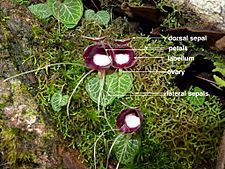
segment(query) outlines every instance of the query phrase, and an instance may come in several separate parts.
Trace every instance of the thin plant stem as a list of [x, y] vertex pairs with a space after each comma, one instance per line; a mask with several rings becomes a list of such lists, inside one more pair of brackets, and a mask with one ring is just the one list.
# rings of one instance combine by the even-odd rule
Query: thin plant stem
[[[105, 107], [107, 106], [105, 104], [103, 105], [103, 113], [104, 113], [104, 117], [107, 123], [111, 129], [113, 130], [113, 128], [109, 122], [107, 117], [107, 114], [106, 114]], [[108, 86], [108, 90], [107, 91], [103, 89], [104, 92], [105, 92], [105, 95], [111, 95], [109, 94], [109, 90], [112, 84], [112, 81], [110, 82], [110, 85]], [[104, 102], [105, 103], [105, 102]]]
[[118, 169], [121, 161], [124, 154], [125, 150], [126, 147], [124, 146], [119, 160], [117, 164], [116, 169]]
[[211, 85], [222, 91], [224, 91], [218, 86], [217, 85], [214, 81], [212, 81], [207, 79], [199, 76], [194, 76], [197, 77], [199, 79], [209, 82]]
[[100, 82], [100, 86], [99, 91], [100, 89], [98, 99], [98, 112], [100, 112], [100, 107], [102, 94], [104, 89], [105, 78], [106, 74], [105, 76], [105, 71], [104, 71], [102, 72], [101, 73]]
[[[97, 169], [96, 162], [96, 147], [97, 143], [102, 136], [103, 138], [104, 134], [106, 134], [108, 132], [112, 131], [111, 129], [104, 131], [97, 139], [94, 144], [94, 165], [95, 169]], [[115, 131], [119, 129], [117, 129], [113, 129], [114, 132]]]
[[122, 101], [119, 100], [120, 103], [125, 106], [131, 108], [136, 108], [134, 107], [133, 107], [127, 104]]
[[0, 167], [7, 165], [11, 165], [13, 163], [7, 162], [9, 163], [4, 163], [0, 164]]
[[60, 28], [61, 30], [60, 25], [60, 5], [58, 1], [57, 2], [57, 8], [58, 22], [58, 31], [57, 29], [58, 35], [59, 35], [61, 31]]
[[105, 109], [105, 105], [103, 108], [104, 117], [107, 123], [111, 129], [113, 132], [114, 130], [109, 121], [107, 117], [107, 115]]
[[48, 67], [62, 65], [75, 65], [85, 67], [84, 65], [73, 63], [53, 63], [55, 64], [50, 64], [40, 68], [34, 69], [29, 71], [23, 72], [19, 74], [17, 74], [8, 78], [4, 80], [4, 82], [17, 77], [27, 74], [31, 73], [36, 72], [43, 69], [47, 69]]
[[116, 142], [120, 137], [122, 135], [124, 135], [122, 133], [118, 135], [113, 142], [113, 143], [110, 148], [109, 152], [107, 156], [106, 169], [108, 168], [109, 158], [111, 154], [113, 148]]
[[94, 71], [95, 70], [92, 70], [90, 71], [83, 76], [77, 84], [73, 90], [73, 91], [70, 96], [68, 100], [67, 107], [67, 114], [69, 117], [69, 108], [71, 100], [73, 95], [76, 91], [79, 86], [84, 79]]
[[206, 81], [210, 83], [217, 84], [215, 82], [200, 76], [194, 76], [202, 80]]
[[91, 0], [91, 1], [95, 8], [99, 11], [99, 9], [93, 0]]

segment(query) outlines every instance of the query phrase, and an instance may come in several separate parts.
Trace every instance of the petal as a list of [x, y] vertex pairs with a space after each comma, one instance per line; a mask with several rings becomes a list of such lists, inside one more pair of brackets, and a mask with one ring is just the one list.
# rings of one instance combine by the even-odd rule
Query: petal
[[114, 54], [112, 58], [112, 63], [113, 67], [121, 69], [132, 67], [136, 62], [135, 58], [135, 54], [134, 50], [130, 47], [127, 46], [127, 47], [118, 48], [114, 49], [115, 56]]
[[89, 46], [84, 50], [83, 57], [85, 63], [87, 67], [88, 67], [94, 70], [104, 70], [108, 69], [111, 65], [112, 59], [113, 56], [114, 58], [114, 53], [110, 45], [106, 44], [94, 44], [90, 46]]
[[81, 36], [84, 38], [92, 41], [96, 43], [103, 41], [105, 38], [106, 37], [95, 37], [91, 38], [93, 37]]
[[119, 47], [123, 46], [127, 46], [128, 44], [132, 39], [123, 39], [121, 40], [118, 39], [114, 40], [114, 43]]

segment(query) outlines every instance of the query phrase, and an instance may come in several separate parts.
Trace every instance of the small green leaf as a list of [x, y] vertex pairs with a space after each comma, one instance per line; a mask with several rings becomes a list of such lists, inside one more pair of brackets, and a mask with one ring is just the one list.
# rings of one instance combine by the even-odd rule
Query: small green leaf
[[61, 106], [63, 106], [67, 105], [69, 98], [69, 96], [68, 95], [64, 95], [62, 98], [61, 102]]
[[61, 22], [68, 28], [72, 28], [76, 26], [78, 22], [81, 18], [83, 14], [83, 5], [81, 0], [64, 0], [61, 4], [60, 0], [48, 0], [48, 4], [50, 9], [52, 12], [53, 16]]
[[61, 109], [61, 107], [66, 105], [68, 101], [69, 97], [70, 96], [66, 95], [62, 96], [61, 92], [58, 92], [54, 93], [54, 94], [51, 99], [51, 104], [54, 111], [59, 112]]
[[61, 108], [62, 94], [59, 92], [56, 93], [55, 92], [51, 99], [51, 104], [54, 111], [58, 112], [62, 109]]
[[89, 9], [85, 11], [85, 17], [87, 20], [91, 20], [95, 21], [100, 25], [107, 25], [109, 23], [110, 19], [110, 14], [108, 13], [109, 12], [104, 10], [98, 11], [96, 14], [93, 10]]
[[204, 93], [204, 92], [201, 88], [197, 87], [193, 87], [195, 88], [193, 90], [192, 87], [191, 87], [188, 92], [187, 100], [193, 105], [198, 106], [204, 105], [203, 104], [205, 100], [205, 96], [203, 94], [199, 96], [195, 96], [192, 94], [197, 94]]
[[98, 11], [96, 14], [96, 21], [101, 25], [107, 25], [109, 23], [110, 19], [110, 13], [109, 15], [108, 11], [105, 11], [101, 10], [103, 11]]
[[49, 8], [47, 3], [39, 3], [41, 4], [31, 5], [27, 8], [32, 12], [30, 13], [32, 13], [36, 16], [41, 19], [43, 19], [47, 18], [52, 15], [52, 13], [50, 9]]
[[135, 157], [138, 153], [140, 148], [140, 140], [136, 138], [132, 138], [132, 136], [131, 135], [127, 135], [121, 134], [122, 135], [118, 135], [118, 137], [116, 139], [114, 147], [114, 151], [117, 159], [121, 163], [126, 165], [130, 163], [133, 163]]
[[216, 68], [212, 71], [214, 72], [218, 72], [222, 74], [224, 77], [225, 75], [225, 64], [224, 63], [216, 62], [215, 61], [214, 65]]
[[225, 80], [224, 80], [219, 77], [215, 75], [213, 75], [213, 77], [216, 83], [219, 87], [225, 87]]
[[90, 20], [95, 20], [96, 16], [95, 17], [96, 14], [94, 10], [91, 9], [87, 9], [89, 10], [86, 10], [84, 15], [85, 17], [85, 19]]
[[[98, 103], [98, 99], [100, 91], [100, 84], [101, 82], [98, 76], [96, 76], [88, 80], [87, 84], [86, 85], [86, 89], [89, 94], [91, 99], [96, 103]], [[110, 95], [110, 94], [108, 90], [104, 84], [103, 92], [102, 90], [101, 104], [102, 106], [106, 106], [112, 103], [115, 98], [114, 96]]]
[[116, 96], [118, 98], [124, 97], [127, 93], [131, 90], [133, 82], [133, 77], [131, 72], [125, 72], [121, 75], [118, 74], [120, 73], [115, 73], [108, 75], [107, 74], [106, 81], [106, 85], [108, 89], [110, 94]]

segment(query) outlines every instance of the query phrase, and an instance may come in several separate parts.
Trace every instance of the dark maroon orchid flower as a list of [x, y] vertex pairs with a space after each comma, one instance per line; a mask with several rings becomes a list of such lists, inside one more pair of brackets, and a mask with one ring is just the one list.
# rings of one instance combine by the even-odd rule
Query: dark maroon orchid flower
[[115, 55], [112, 56], [112, 63], [113, 67], [121, 69], [126, 68], [132, 67], [135, 63], [135, 53], [133, 49], [134, 48], [129, 47], [128, 44], [131, 40], [132, 39], [127, 39], [125, 40], [117, 40], [113, 41], [115, 42], [117, 46], [114, 50]]
[[102, 42], [105, 38], [106, 37], [96, 38], [83, 37], [87, 39], [90, 40], [91, 40], [95, 43], [94, 44], [87, 47], [84, 51], [83, 58], [86, 65], [88, 67], [94, 70], [100, 70], [98, 71], [105, 70], [106, 70], [111, 66], [112, 62], [112, 58], [115, 55], [110, 45]]
[[142, 121], [143, 121], [143, 116], [142, 112], [138, 109], [134, 108], [129, 108], [121, 111], [117, 117], [116, 121], [117, 127], [119, 130], [125, 133], [134, 133], [138, 131], [140, 129]]

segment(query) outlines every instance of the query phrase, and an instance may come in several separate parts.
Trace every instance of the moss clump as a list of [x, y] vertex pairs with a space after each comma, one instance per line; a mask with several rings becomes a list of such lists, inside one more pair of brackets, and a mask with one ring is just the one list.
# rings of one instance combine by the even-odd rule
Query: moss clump
[[36, 160], [37, 158], [34, 151], [33, 146], [34, 145], [29, 144], [25, 144], [30, 142], [36, 137], [29, 134], [28, 134], [18, 128], [3, 127], [2, 130], [0, 134], [1, 139], [0, 148], [1, 151], [4, 152], [4, 155], [2, 156], [3, 162], [6, 162], [6, 164], [16, 168], [21, 166], [25, 164], [32, 164], [33, 167], [36, 163]]

